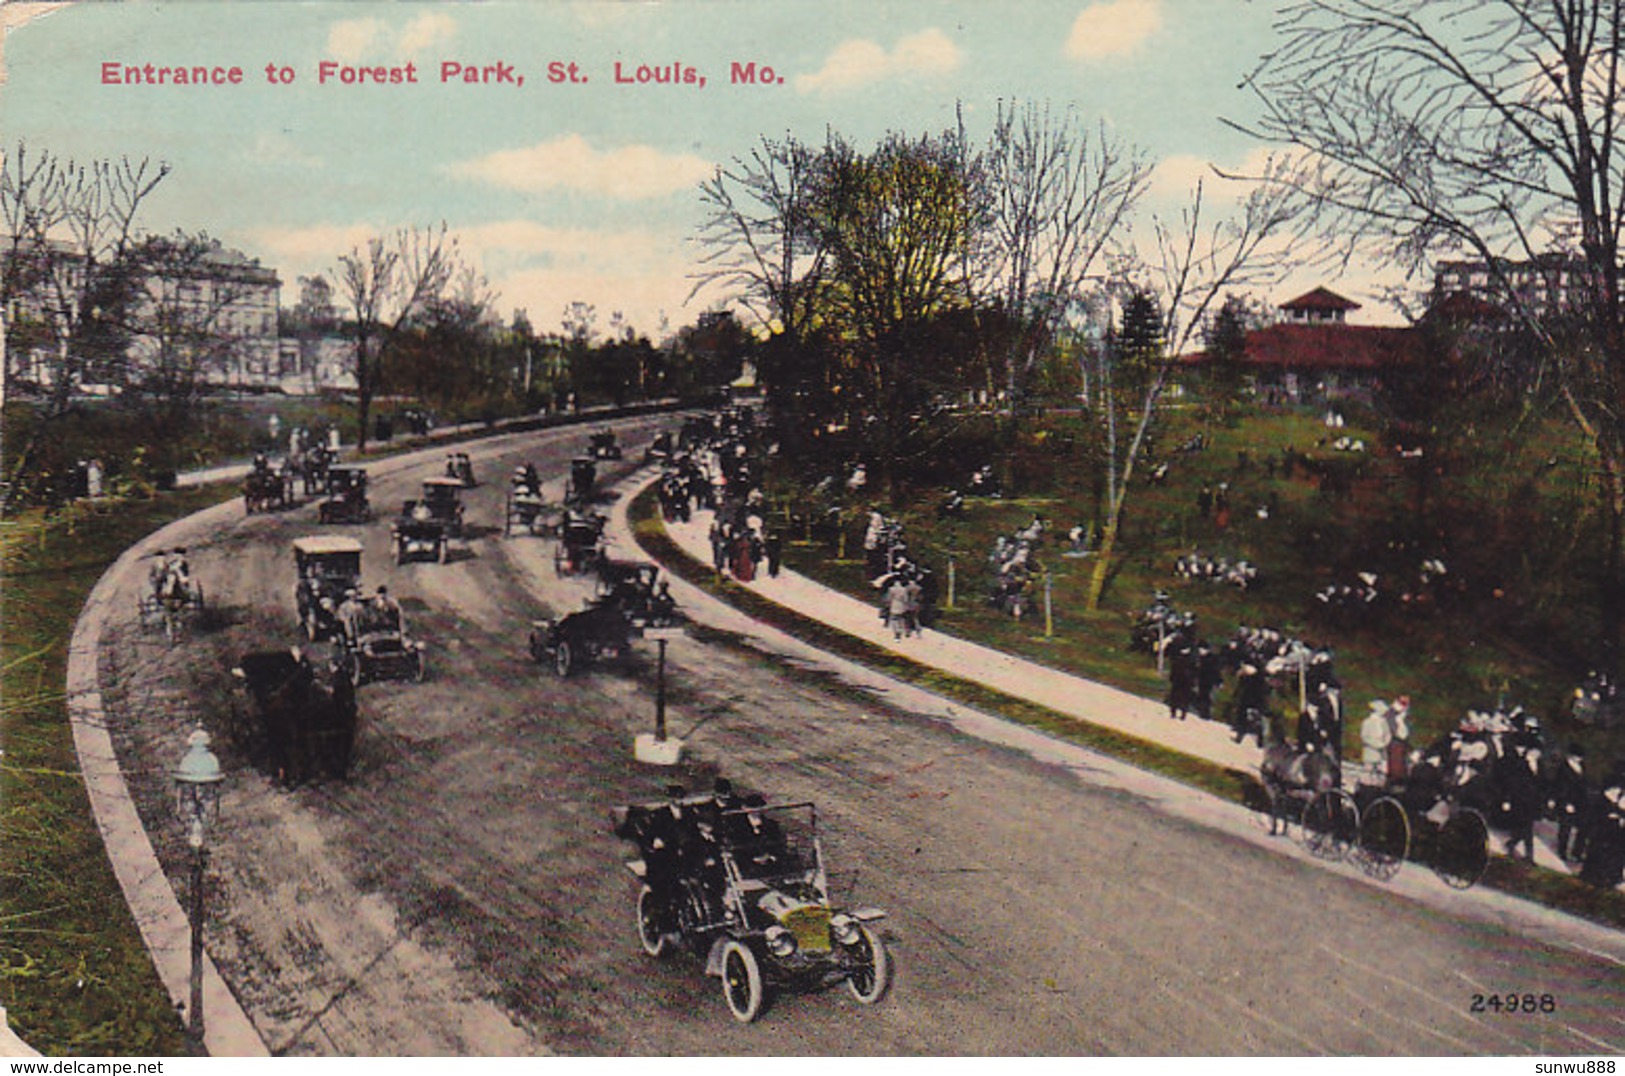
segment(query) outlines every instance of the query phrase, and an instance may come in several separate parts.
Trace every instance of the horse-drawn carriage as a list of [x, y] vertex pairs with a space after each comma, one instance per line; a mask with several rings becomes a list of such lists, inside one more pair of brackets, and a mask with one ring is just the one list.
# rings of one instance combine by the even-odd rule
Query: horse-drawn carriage
[[477, 482], [469, 455], [465, 452], [458, 451], [449, 454], [446, 461], [445, 474], [447, 478], [455, 479], [463, 488], [471, 488], [477, 486]]
[[673, 436], [669, 430], [659, 433], [645, 450], [642, 463], [646, 466], [653, 464], [666, 464], [672, 461], [676, 453], [676, 449]]
[[625, 864], [639, 884], [635, 921], [641, 948], [654, 959], [684, 947], [703, 960], [706, 974], [720, 979], [724, 999], [736, 1021], [750, 1022], [760, 1014], [772, 988], [815, 991], [844, 982], [857, 1002], [867, 1005], [881, 1001], [889, 985], [891, 968], [886, 946], [873, 925], [886, 914], [877, 908], [842, 908], [832, 900], [818, 836], [816, 807], [807, 802], [768, 806], [760, 795], [736, 796], [726, 781], [718, 781], [714, 795], [690, 797], [674, 786], [667, 801], [618, 807], [613, 814], [614, 833], [634, 846], [637, 854]]
[[307, 640], [342, 639], [344, 635], [338, 608], [360, 586], [362, 545], [357, 539], [339, 536], [307, 536], [293, 540], [296, 568], [295, 605], [301, 628]]
[[532, 465], [527, 465], [516, 468], [506, 500], [504, 520], [504, 536], [511, 536], [517, 529], [537, 536], [558, 537], [563, 523], [563, 506], [551, 505], [546, 501], [540, 479]]
[[622, 458], [623, 452], [618, 443], [617, 436], [613, 430], [606, 427], [591, 433], [589, 439], [589, 456], [595, 460], [618, 460]]
[[326, 496], [318, 505], [318, 522], [325, 524], [359, 524], [371, 522], [372, 513], [367, 494], [368, 475], [364, 467], [331, 465], [326, 470]]
[[317, 444], [304, 449], [289, 460], [289, 468], [300, 476], [303, 483], [303, 492], [306, 497], [327, 493], [329, 467], [335, 462], [336, 455], [324, 446]]
[[147, 590], [138, 599], [138, 622], [144, 630], [162, 630], [167, 640], [174, 643], [188, 623], [201, 614], [204, 608], [204, 594], [202, 585], [192, 577], [184, 548], [155, 552], [155, 562], [149, 570]]
[[352, 765], [358, 715], [352, 683], [329, 666], [326, 677], [318, 674], [308, 657], [297, 648], [246, 654], [232, 672], [239, 690], [233, 696], [234, 737], [271, 778], [290, 787], [316, 777], [346, 778]]
[[1408, 858], [1424, 862], [1449, 886], [1465, 890], [1480, 881], [1489, 864], [1491, 819], [1512, 833], [1514, 842], [1533, 839], [1531, 827], [1541, 805], [1519, 789], [1535, 789], [1519, 775], [1526, 761], [1510, 753], [1493, 762], [1487, 743], [1461, 744], [1448, 737], [1400, 770], [1381, 764], [1342, 762], [1324, 750], [1301, 751], [1282, 743], [1267, 748], [1260, 770], [1269, 805], [1271, 834], [1296, 816], [1304, 845], [1313, 855], [1335, 861], [1348, 860], [1374, 879], [1390, 881]]
[[286, 462], [274, 467], [262, 457], [256, 460], [254, 466], [244, 478], [243, 493], [246, 514], [250, 515], [288, 507], [294, 504], [296, 483], [294, 473]]

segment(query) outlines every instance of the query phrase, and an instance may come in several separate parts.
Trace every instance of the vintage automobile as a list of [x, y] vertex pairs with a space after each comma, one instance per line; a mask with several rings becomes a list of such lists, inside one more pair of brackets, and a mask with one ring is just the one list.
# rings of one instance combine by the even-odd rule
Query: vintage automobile
[[381, 594], [357, 603], [350, 630], [344, 634], [344, 650], [338, 661], [339, 670], [357, 688], [370, 680], [409, 679], [421, 682], [427, 673], [423, 642], [410, 638], [399, 606]]
[[306, 654], [296, 647], [282, 650], [246, 654], [232, 670], [238, 689], [233, 695], [231, 731], [235, 742], [275, 781], [290, 787], [317, 777], [346, 778], [352, 765], [358, 721], [353, 684], [329, 667], [320, 675]]
[[582, 506], [592, 499], [596, 474], [596, 465], [593, 459], [586, 457], [577, 457], [572, 459], [570, 476], [566, 486], [564, 499], [567, 504]]
[[558, 542], [554, 551], [555, 574], [560, 577], [583, 574], [595, 570], [605, 556], [604, 517], [595, 513], [582, 513], [567, 509], [559, 526]]
[[308, 640], [343, 639], [343, 631], [337, 611], [347, 593], [360, 588], [362, 544], [354, 538], [338, 536], [305, 536], [293, 540], [296, 568], [295, 604], [302, 631]]
[[682, 946], [704, 960], [706, 974], [720, 979], [725, 1002], [737, 1021], [749, 1023], [761, 1013], [772, 989], [815, 991], [843, 982], [862, 1005], [880, 1002], [889, 985], [891, 972], [887, 947], [872, 925], [886, 916], [879, 908], [839, 908], [831, 899], [817, 831], [817, 808], [807, 802], [768, 806], [762, 796], [738, 796], [721, 780], [711, 796], [686, 796], [675, 786], [666, 801], [618, 807], [613, 814], [614, 834], [636, 846], [637, 854], [625, 864], [639, 883], [635, 920], [640, 946], [657, 959]]
[[668, 431], [660, 432], [645, 450], [642, 463], [646, 466], [653, 464], [665, 464], [671, 461], [676, 451], [672, 433]]
[[585, 663], [624, 657], [630, 653], [633, 642], [650, 626], [670, 627], [679, 623], [678, 612], [663, 588], [655, 589], [658, 567], [648, 562], [606, 561], [601, 566], [595, 595], [581, 609], [561, 617], [533, 621], [529, 642], [530, 655], [539, 664], [550, 665], [558, 676], [566, 677]]
[[363, 467], [331, 465], [326, 470], [326, 487], [328, 494], [318, 505], [318, 522], [326, 524], [358, 524], [372, 521], [372, 512], [367, 496], [367, 472]]
[[434, 518], [432, 511], [425, 501], [408, 500], [403, 503], [401, 513], [391, 525], [391, 551], [397, 565], [419, 559], [431, 559], [439, 563], [445, 563], [449, 554], [449, 527], [445, 521]]
[[589, 456], [595, 460], [620, 460], [623, 454], [614, 431], [606, 427], [590, 434], [589, 443]]
[[138, 622], [144, 630], [162, 630], [167, 640], [173, 644], [187, 626], [204, 611], [204, 594], [202, 584], [192, 577], [184, 547], [169, 550], [162, 550], [150, 555], [155, 560], [149, 570], [148, 587], [138, 600]]
[[469, 455], [465, 452], [453, 452], [448, 455], [445, 470], [446, 477], [454, 479], [462, 486], [466, 488], [471, 488], [478, 485]]

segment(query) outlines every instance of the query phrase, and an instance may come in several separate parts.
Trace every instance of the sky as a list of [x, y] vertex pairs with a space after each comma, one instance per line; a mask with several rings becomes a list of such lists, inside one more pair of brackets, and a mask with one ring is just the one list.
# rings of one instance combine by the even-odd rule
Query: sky
[[[8, 152], [19, 141], [72, 159], [150, 157], [172, 166], [141, 218], [146, 231], [204, 231], [277, 271], [286, 305], [297, 300], [297, 277], [331, 271], [338, 257], [373, 234], [444, 221], [496, 292], [503, 317], [523, 308], [538, 331], [556, 331], [567, 303], [592, 303], [602, 331], [615, 311], [651, 336], [727, 302], [720, 290], [691, 295], [704, 211], [696, 189], [718, 164], [746, 154], [761, 137], [789, 134], [817, 144], [830, 128], [867, 147], [891, 129], [917, 135], [950, 127], [959, 108], [973, 138], [984, 139], [999, 101], [1022, 100], [1071, 109], [1159, 162], [1136, 231], [1148, 235], [1152, 211], [1175, 216], [1211, 163], [1237, 170], [1259, 162], [1268, 149], [1222, 123], [1254, 113], [1241, 81], [1271, 43], [1274, 4], [1263, 0], [636, 0], [494, 0], [482, 3], [172, 0], [166, 2], [9, 5], [0, 90], [0, 126]], [[1352, 320], [1390, 321], [1364, 272], [1337, 279], [1299, 274], [1263, 298], [1279, 303], [1322, 282], [1366, 305]], [[164, 67], [240, 68], [240, 83], [148, 85], [145, 65]], [[734, 79], [750, 63], [755, 82]]]

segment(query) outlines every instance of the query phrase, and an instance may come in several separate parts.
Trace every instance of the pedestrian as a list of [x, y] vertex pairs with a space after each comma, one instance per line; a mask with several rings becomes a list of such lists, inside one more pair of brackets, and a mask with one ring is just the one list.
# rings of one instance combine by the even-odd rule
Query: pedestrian
[[767, 532], [764, 543], [767, 562], [768, 577], [777, 579], [782, 561], [783, 537], [778, 528], [770, 528]]
[[1561, 859], [1570, 863], [1582, 861], [1584, 857], [1586, 819], [1590, 794], [1584, 771], [1584, 749], [1579, 743], [1570, 743], [1555, 772], [1551, 808], [1558, 822], [1556, 850]]
[[907, 622], [909, 598], [906, 585], [901, 576], [895, 576], [885, 592], [885, 602], [886, 620], [892, 631], [895, 639], [900, 639], [907, 627]]
[[1209, 485], [1204, 484], [1200, 489], [1197, 495], [1196, 502], [1199, 516], [1204, 519], [1208, 518], [1212, 510], [1214, 501], [1214, 493]]
[[1199, 680], [1199, 670], [1197, 648], [1184, 632], [1178, 632], [1168, 640], [1166, 651], [1169, 661], [1169, 686], [1166, 698], [1170, 719], [1185, 720], [1190, 712], [1197, 708], [1197, 695]]
[[1215, 523], [1219, 530], [1227, 530], [1230, 520], [1230, 504], [1228, 483], [1220, 483], [1214, 495], [1214, 503]]
[[1580, 875], [1582, 880], [1601, 888], [1610, 889], [1618, 886], [1625, 871], [1625, 759], [1616, 759], [1608, 777], [1604, 781], [1592, 808], [1592, 815], [1588, 828], [1588, 847]]

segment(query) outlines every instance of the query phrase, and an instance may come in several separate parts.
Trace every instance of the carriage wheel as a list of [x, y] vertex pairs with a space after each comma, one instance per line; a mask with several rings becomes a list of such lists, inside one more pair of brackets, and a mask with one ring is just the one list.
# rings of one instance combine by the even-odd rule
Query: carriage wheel
[[449, 543], [447, 539], [442, 537], [438, 544], [437, 553], [437, 563], [444, 564], [448, 561]]
[[883, 998], [889, 986], [890, 976], [889, 958], [884, 942], [866, 926], [859, 926], [860, 940], [849, 950], [854, 959], [854, 966], [847, 980], [849, 990], [858, 1002], [866, 1005], [875, 1004]]
[[1356, 859], [1364, 873], [1373, 878], [1387, 882], [1397, 873], [1409, 852], [1411, 833], [1410, 821], [1402, 805], [1391, 796], [1382, 796], [1367, 806], [1359, 819], [1359, 844]]
[[416, 655], [413, 677], [414, 682], [423, 682], [426, 676], [426, 660], [421, 650]]
[[553, 652], [554, 669], [557, 675], [562, 678], [569, 676], [573, 668], [573, 652], [569, 642], [561, 638], [558, 642]]
[[644, 951], [651, 957], [660, 958], [667, 954], [670, 938], [664, 929], [665, 912], [651, 888], [646, 885], [640, 891], [637, 902], [636, 921], [640, 943]]
[[1359, 812], [1351, 796], [1341, 789], [1329, 789], [1316, 795], [1306, 808], [1300, 826], [1302, 840], [1307, 850], [1315, 857], [1337, 862], [1346, 858], [1352, 845], [1359, 840], [1360, 830]]
[[1488, 827], [1482, 814], [1475, 809], [1458, 807], [1439, 830], [1434, 840], [1432, 866], [1435, 874], [1451, 888], [1466, 889], [1478, 883], [1488, 866]]
[[733, 1016], [741, 1023], [750, 1023], [760, 1014], [764, 995], [764, 988], [758, 960], [748, 946], [736, 940], [731, 940], [726, 943], [722, 956], [722, 986], [724, 997]]

